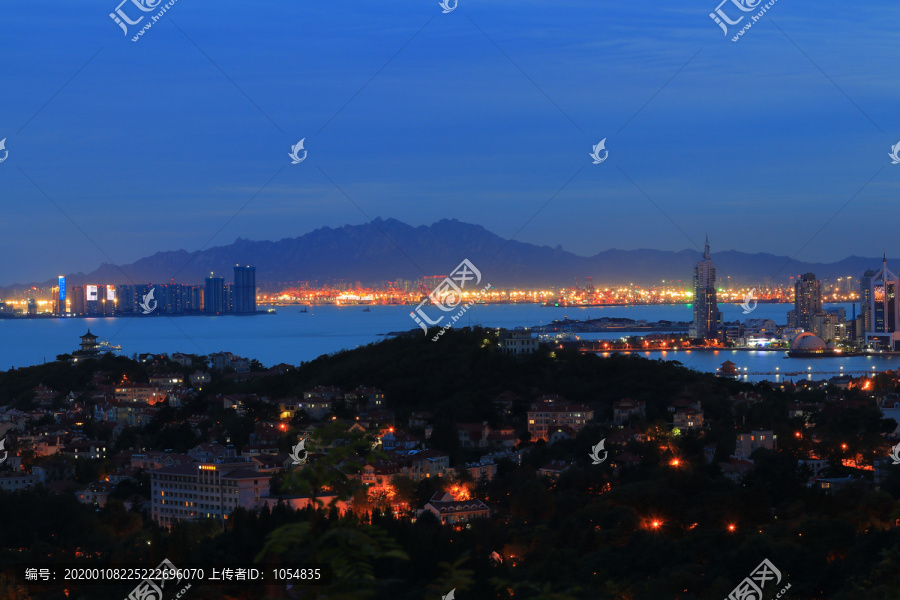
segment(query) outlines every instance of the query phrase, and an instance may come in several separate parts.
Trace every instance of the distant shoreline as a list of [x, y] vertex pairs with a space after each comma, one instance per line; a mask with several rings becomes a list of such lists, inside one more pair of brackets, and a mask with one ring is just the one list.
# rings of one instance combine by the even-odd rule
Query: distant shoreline
[[152, 313], [147, 315], [140, 313], [105, 315], [48, 315], [44, 314], [32, 315], [14, 315], [0, 314], [0, 320], [31, 320], [36, 319], [40, 320], [55, 319], [82, 319], [139, 318], [178, 317], [210, 317], [223, 316], [246, 317], [271, 314], [275, 314], [275, 311], [257, 311], [253, 313], [218, 313], [214, 314], [201, 312], [183, 313]]

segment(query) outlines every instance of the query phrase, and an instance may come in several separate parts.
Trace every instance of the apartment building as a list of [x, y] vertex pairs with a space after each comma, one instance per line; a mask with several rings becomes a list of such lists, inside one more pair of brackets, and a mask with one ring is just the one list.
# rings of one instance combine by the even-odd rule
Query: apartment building
[[585, 405], [566, 403], [563, 399], [556, 397], [544, 399], [531, 405], [531, 409], [527, 412], [528, 430], [532, 436], [532, 440], [542, 439], [547, 441], [550, 429], [562, 425], [568, 426], [577, 434], [586, 424], [594, 418], [594, 411]]

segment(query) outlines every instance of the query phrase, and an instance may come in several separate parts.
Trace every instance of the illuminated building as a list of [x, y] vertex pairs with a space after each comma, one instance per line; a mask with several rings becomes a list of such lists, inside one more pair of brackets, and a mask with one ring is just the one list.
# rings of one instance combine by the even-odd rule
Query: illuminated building
[[692, 338], [707, 339], [718, 339], [721, 322], [721, 314], [718, 308], [716, 286], [716, 268], [710, 257], [709, 241], [707, 236], [704, 249], [703, 260], [699, 261], [694, 268], [693, 281], [693, 320], [689, 333]]
[[482, 501], [475, 498], [464, 501], [454, 501], [452, 495], [446, 492], [436, 492], [426, 506], [419, 512], [429, 511], [439, 518], [442, 524], [452, 524], [467, 521], [478, 518], [489, 518], [491, 509]]
[[861, 330], [863, 334], [858, 337], [864, 337], [864, 333], [870, 331], [871, 329], [871, 315], [868, 309], [871, 303], [872, 278], [877, 274], [873, 269], [866, 270], [860, 281], [860, 314], [859, 318], [862, 322], [862, 326]]
[[900, 336], [898, 329], [900, 322], [900, 303], [898, 303], [898, 288], [900, 281], [896, 275], [889, 271], [886, 265], [886, 258], [884, 258], [882, 269], [869, 279], [869, 304], [865, 308], [869, 313], [870, 328], [866, 332], [866, 344], [871, 343], [893, 350], [897, 349]]
[[776, 450], [777, 436], [772, 431], [758, 430], [747, 433], [741, 433], [737, 435], [735, 454], [731, 457], [741, 460], [749, 459], [753, 452], [759, 448], [764, 448], [772, 451]]
[[256, 313], [256, 271], [255, 267], [249, 266], [243, 266], [236, 265], [234, 268], [234, 313]]
[[592, 410], [586, 406], [578, 404], [567, 404], [559, 398], [548, 398], [533, 404], [527, 414], [528, 431], [532, 436], [532, 441], [539, 439], [548, 440], [549, 430], [553, 427], [565, 425], [577, 432], [584, 428], [588, 421], [593, 420], [594, 414]]
[[66, 278], [62, 275], [58, 277], [58, 288], [57, 307], [56, 314], [63, 315], [67, 313], [67, 309], [66, 302], [67, 298], [66, 291]]
[[100, 353], [100, 345], [98, 342], [98, 337], [94, 335], [88, 330], [86, 334], [81, 337], [80, 350], [73, 352], [72, 357], [78, 359], [97, 358]]
[[794, 310], [788, 314], [788, 326], [801, 328], [805, 331], [814, 331], [813, 322], [815, 316], [823, 312], [822, 305], [822, 282], [816, 279], [814, 273], [805, 273], [795, 284]]
[[240, 462], [210, 464], [196, 463], [175, 465], [151, 471], [151, 517], [159, 526], [168, 527], [179, 521], [212, 518], [224, 521], [232, 511], [239, 507], [254, 510], [262, 506], [269, 491], [270, 476], [252, 469], [250, 463]]

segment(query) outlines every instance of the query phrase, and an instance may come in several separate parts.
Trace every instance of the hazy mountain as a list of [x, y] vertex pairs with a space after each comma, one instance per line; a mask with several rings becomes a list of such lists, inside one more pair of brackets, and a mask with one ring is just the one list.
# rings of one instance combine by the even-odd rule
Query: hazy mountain
[[[237, 263], [257, 266], [257, 283], [310, 281], [321, 283], [339, 281], [370, 283], [401, 278], [413, 280], [424, 275], [447, 275], [464, 259], [469, 258], [482, 273], [485, 281], [497, 286], [538, 286], [567, 285], [591, 275], [597, 285], [658, 283], [663, 280], [691, 282], [693, 264], [702, 256], [699, 250], [666, 251], [654, 250], [608, 250], [591, 257], [578, 256], [562, 249], [506, 240], [477, 225], [447, 219], [428, 226], [413, 227], [394, 219], [378, 219], [368, 224], [331, 228], [325, 227], [296, 238], [288, 238], [275, 242], [238, 239], [232, 244], [190, 253], [184, 250], [160, 252], [125, 266], [105, 263], [92, 272], [67, 275], [68, 283], [163, 283], [171, 280], [182, 283], [201, 283], [211, 271], [224, 276], [227, 283], [233, 280], [232, 267]], [[826, 264], [791, 261], [788, 257], [762, 253], [750, 254], [734, 251], [715, 252], [716, 245], [727, 244], [727, 240], [713, 240], [712, 257], [718, 268], [719, 280], [724, 283], [728, 276], [736, 283], [786, 282], [790, 276], [813, 271], [821, 280], [849, 276], [857, 278], [867, 269], [880, 267], [881, 259], [851, 256], [837, 263]]]

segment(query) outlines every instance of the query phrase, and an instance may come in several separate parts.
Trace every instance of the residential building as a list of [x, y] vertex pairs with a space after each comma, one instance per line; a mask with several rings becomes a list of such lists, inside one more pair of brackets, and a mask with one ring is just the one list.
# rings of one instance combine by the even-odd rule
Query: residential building
[[436, 492], [422, 512], [428, 511], [437, 516], [442, 524], [450, 524], [461, 523], [478, 518], [488, 518], [490, 514], [490, 509], [484, 502], [478, 499], [474, 499], [463, 501], [455, 501], [448, 492]]
[[228, 303], [226, 297], [223, 277], [216, 277], [212, 275], [205, 280], [204, 303], [204, 311], [209, 314], [222, 314], [226, 313]]
[[13, 472], [0, 472], [0, 490], [7, 492], [13, 492], [25, 489], [34, 486], [39, 480], [35, 474], [27, 475], [23, 473]]
[[626, 398], [613, 404], [614, 414], [614, 420], [615, 424], [621, 426], [625, 424], [632, 415], [645, 416], [646, 404], [642, 401], [636, 401]]
[[238, 314], [247, 314], [256, 312], [256, 274], [255, 267], [249, 266], [243, 266], [236, 265], [234, 268], [234, 293], [233, 291], [234, 312]]
[[124, 382], [116, 386], [114, 391], [116, 402], [142, 402], [151, 405], [164, 401], [166, 396], [165, 390], [154, 384], [144, 384]]
[[573, 465], [563, 460], [553, 460], [538, 469], [538, 473], [549, 477], [556, 480], [563, 472], [570, 470]]
[[737, 459], [749, 459], [753, 452], [759, 448], [764, 448], [770, 450], [776, 450], [777, 436], [770, 430], [757, 430], [747, 433], [742, 433], [738, 434], [736, 442], [736, 448], [733, 457]]
[[577, 433], [590, 421], [594, 418], [593, 410], [582, 404], [570, 404], [559, 398], [548, 398], [532, 404], [530, 409], [527, 413], [528, 430], [531, 434], [533, 441], [539, 439], [548, 440], [550, 429], [557, 426], [566, 425]]
[[75, 492], [76, 498], [82, 504], [95, 505], [102, 509], [107, 502], [110, 494], [113, 491], [114, 485], [106, 481], [94, 481], [84, 488]]
[[794, 309], [788, 313], [788, 325], [815, 333], [813, 325], [815, 316], [823, 313], [822, 296], [822, 282], [816, 279], [814, 273], [807, 273], [802, 275], [795, 284]]
[[476, 482], [484, 478], [488, 481], [493, 480], [497, 472], [497, 465], [490, 463], [482, 463], [469, 463], [465, 465], [465, 468]]

